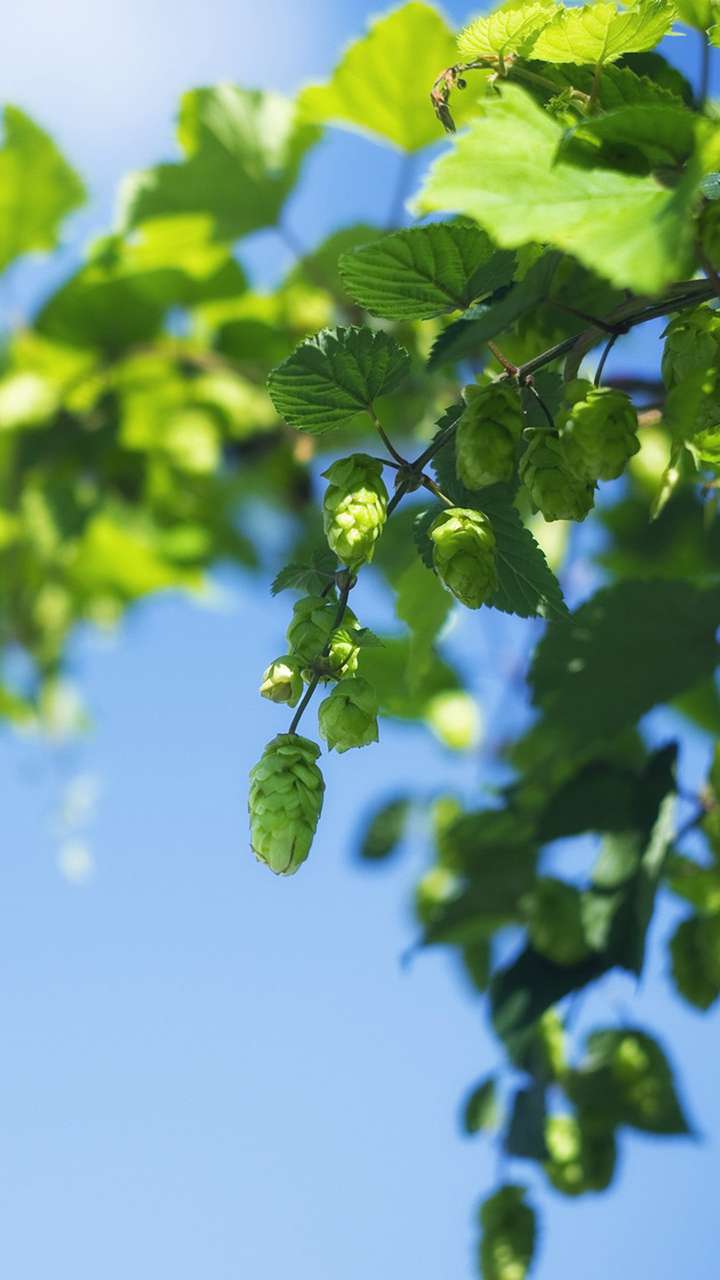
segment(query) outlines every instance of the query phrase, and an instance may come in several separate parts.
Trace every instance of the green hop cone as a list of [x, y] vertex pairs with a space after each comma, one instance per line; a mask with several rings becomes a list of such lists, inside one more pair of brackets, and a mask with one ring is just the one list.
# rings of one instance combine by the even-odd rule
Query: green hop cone
[[613, 1177], [616, 1158], [616, 1147], [614, 1135], [611, 1129], [601, 1130], [583, 1123], [583, 1117], [565, 1114], [548, 1116], [545, 1129], [545, 1136], [549, 1157], [545, 1165], [545, 1171], [552, 1185], [559, 1191], [568, 1196], [577, 1196], [589, 1191], [600, 1191], [606, 1189]]
[[376, 692], [370, 683], [362, 677], [342, 679], [318, 708], [319, 729], [329, 748], [341, 753], [353, 748], [359, 748], [378, 741], [378, 730], [377, 719], [378, 701]]
[[479, 608], [493, 596], [498, 586], [494, 533], [489, 520], [483, 513], [470, 509], [451, 507], [442, 512], [431, 524], [428, 532], [433, 544], [433, 563], [440, 579], [459, 601], [469, 608]]
[[525, 1201], [525, 1188], [515, 1185], [504, 1185], [485, 1200], [480, 1209], [480, 1223], [482, 1230], [480, 1253], [482, 1280], [525, 1280], [533, 1259], [536, 1234], [535, 1212]]
[[576, 472], [568, 458], [562, 441], [548, 432], [539, 430], [530, 433], [530, 442], [520, 462], [520, 479], [527, 489], [534, 508], [541, 512], [546, 521], [565, 520], [583, 521], [592, 508], [594, 486]]
[[535, 950], [558, 965], [573, 965], [580, 962], [588, 953], [581, 912], [582, 900], [580, 893], [573, 885], [552, 877], [540, 877], [524, 904], [530, 941]]
[[337, 461], [322, 474], [329, 480], [323, 503], [324, 528], [329, 545], [344, 566], [354, 569], [372, 560], [375, 544], [383, 529], [386, 517], [388, 494], [382, 478], [382, 463], [364, 454], [359, 453]]
[[325, 781], [316, 763], [320, 750], [315, 742], [295, 734], [279, 734], [268, 743], [261, 758], [250, 772], [249, 809], [252, 847], [258, 859], [266, 863], [276, 875], [293, 875], [308, 855], [322, 808]]
[[303, 688], [303, 681], [299, 662], [291, 655], [284, 655], [270, 664], [265, 670], [260, 688], [261, 695], [276, 703], [286, 704], [293, 708], [300, 698]]
[[704, 305], [687, 312], [681, 313], [670, 322], [665, 331], [665, 346], [662, 361], [662, 376], [669, 391], [697, 375], [701, 375], [717, 366], [720, 356], [720, 313]]
[[511, 481], [514, 472], [517, 449], [523, 424], [522, 411], [517, 391], [508, 385], [497, 382], [484, 386], [470, 385], [462, 391], [467, 406], [458, 421], [456, 432], [456, 470], [458, 479], [470, 490], [477, 490], [494, 483]]
[[308, 682], [318, 673], [323, 680], [351, 674], [357, 669], [359, 647], [353, 633], [360, 630], [358, 620], [350, 609], [346, 609], [342, 623], [338, 628], [334, 626], [337, 610], [336, 603], [317, 596], [308, 596], [295, 603], [292, 619], [287, 632], [288, 645], [292, 654], [301, 664], [303, 678]]
[[566, 393], [566, 407], [562, 413], [560, 437], [567, 458], [577, 473], [591, 483], [618, 478], [623, 472], [628, 461], [640, 448], [637, 436], [637, 413], [629, 397], [617, 389], [606, 387], [595, 387], [582, 379], [568, 385]]

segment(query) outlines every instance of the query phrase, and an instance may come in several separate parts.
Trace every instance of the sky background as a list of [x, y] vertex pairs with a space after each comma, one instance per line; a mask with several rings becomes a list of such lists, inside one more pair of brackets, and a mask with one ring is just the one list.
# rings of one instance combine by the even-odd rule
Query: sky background
[[[258, 673], [282, 645], [289, 599], [270, 600], [265, 581], [224, 575], [211, 610], [176, 599], [158, 599], [134, 613], [116, 640], [82, 634], [73, 648], [72, 665], [96, 724], [92, 735], [69, 744], [0, 739], [4, 844], [0, 867], [0, 1273], [16, 1280], [156, 1280], [286, 1280], [367, 1280], [371, 1277], [468, 1280], [473, 1274], [473, 1208], [493, 1184], [497, 1160], [488, 1143], [461, 1139], [456, 1118], [465, 1091], [499, 1061], [482, 1012], [440, 951], [400, 964], [414, 934], [408, 902], [425, 855], [420, 842], [389, 867], [366, 870], [352, 858], [362, 812], [391, 788], [458, 786], [469, 797], [490, 776], [477, 756], [451, 757], [423, 730], [384, 725], [381, 746], [325, 763], [327, 798], [318, 840], [300, 875], [278, 881], [248, 855], [246, 775], [268, 737], [285, 727], [286, 714], [257, 698]], [[84, 240], [110, 224], [117, 184], [125, 172], [173, 155], [173, 115], [183, 89], [224, 79], [287, 90], [330, 71], [340, 46], [361, 31], [375, 4], [318, 0], [314, 4], [129, 0], [121, 6], [71, 0], [61, 6], [29, 0], [3, 18], [2, 94], [48, 126], [91, 188], [91, 203], [69, 224], [66, 248], [55, 263], [25, 263], [0, 285], [5, 322], [19, 317], [74, 261]], [[615, 977], [584, 1005], [583, 1022], [633, 1019], [659, 1030], [683, 1080], [684, 1098], [703, 1140], [625, 1138], [616, 1191], [571, 1203], [537, 1187], [544, 1230], [538, 1275], [549, 1280], [606, 1280], [607, 1275], [714, 1278], [720, 1124], [715, 1045], [717, 1018], [697, 1015], [670, 996], [662, 945], [678, 913], [666, 903], [655, 926], [649, 972], [639, 993], [629, 978]], [[333, 134], [314, 154], [289, 216], [297, 235], [310, 245], [343, 221], [385, 216], [398, 158], [351, 134]], [[529, 623], [463, 615], [450, 637], [453, 655], [473, 676], [491, 736], [510, 727], [492, 716], [502, 681], [527, 646]], [[287, 252], [272, 235], [256, 236], [249, 258], [266, 281], [288, 266]], [[369, 580], [361, 600], [363, 621], [379, 626], [390, 610], [383, 588]], [[684, 752], [685, 777], [698, 777], [707, 764], [707, 746], [698, 740]], [[695, 52], [693, 38], [673, 42], [673, 57], [689, 61]], [[576, 597], [589, 585], [581, 563], [569, 588]], [[469, 10], [455, 3], [445, 9], [460, 24]], [[667, 720], [653, 718], [654, 737], [667, 733]]]

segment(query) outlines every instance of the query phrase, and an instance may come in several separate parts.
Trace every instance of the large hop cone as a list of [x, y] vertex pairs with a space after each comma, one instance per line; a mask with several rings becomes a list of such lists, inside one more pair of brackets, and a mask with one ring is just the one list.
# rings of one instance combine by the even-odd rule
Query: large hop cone
[[276, 703], [286, 704], [293, 708], [300, 698], [303, 688], [303, 682], [300, 665], [297, 659], [290, 655], [284, 655], [270, 664], [265, 670], [260, 688], [261, 695]]
[[483, 1280], [524, 1280], [532, 1263], [536, 1233], [534, 1212], [524, 1199], [524, 1187], [506, 1184], [488, 1198], [481, 1207], [480, 1214], [482, 1237], [480, 1252], [481, 1269]]
[[682, 313], [672, 320], [665, 332], [666, 339], [662, 362], [662, 375], [669, 391], [696, 375], [701, 375], [716, 367], [720, 358], [720, 314], [706, 306], [701, 306], [691, 311]]
[[385, 524], [388, 495], [382, 476], [382, 464], [377, 460], [360, 453], [336, 461], [323, 473], [329, 482], [323, 502], [323, 514], [324, 526], [329, 545], [344, 566], [354, 570], [372, 559], [376, 542]]
[[319, 747], [312, 741], [296, 734], [280, 734], [270, 741], [250, 775], [249, 808], [252, 847], [258, 859], [266, 863], [276, 875], [293, 875], [308, 855], [322, 807], [324, 788], [323, 777], [315, 761], [320, 753]]
[[346, 609], [340, 627], [334, 627], [337, 610], [336, 603], [317, 596], [309, 596], [297, 601], [287, 633], [288, 646], [291, 652], [300, 662], [303, 669], [303, 677], [308, 680], [318, 673], [324, 679], [353, 673], [357, 668], [359, 648], [354, 635], [360, 628], [356, 617], [350, 609]]
[[479, 608], [494, 594], [498, 585], [495, 551], [495, 539], [491, 524], [483, 513], [470, 509], [451, 507], [441, 513], [429, 527], [429, 535], [434, 545], [433, 560], [436, 571], [445, 585], [468, 608]]
[[378, 741], [377, 709], [378, 703], [376, 692], [370, 683], [362, 677], [342, 679], [318, 708], [319, 731], [330, 749], [336, 749], [340, 753], [352, 748], [358, 748]]
[[549, 1180], [557, 1190], [568, 1196], [576, 1196], [587, 1192], [604, 1190], [612, 1180], [616, 1158], [616, 1145], [612, 1128], [603, 1128], [590, 1122], [590, 1117], [561, 1114], [548, 1116], [545, 1128], [545, 1137], [549, 1158], [544, 1167]]
[[639, 450], [637, 413], [631, 401], [622, 391], [607, 387], [596, 387], [582, 379], [569, 384], [566, 395], [567, 404], [560, 421], [560, 435], [566, 457], [576, 472], [590, 482], [615, 479], [621, 475], [629, 459]]
[[467, 406], [458, 421], [456, 432], [456, 465], [457, 477], [468, 489], [475, 490], [499, 482], [508, 482], [513, 476], [518, 443], [523, 425], [522, 411], [517, 391], [508, 385], [498, 382], [483, 386], [467, 386], [463, 393]]
[[527, 489], [534, 508], [540, 511], [547, 522], [561, 519], [580, 521], [586, 517], [593, 504], [593, 485], [575, 471], [569, 460], [562, 441], [548, 432], [538, 431], [532, 435], [528, 448], [520, 461], [520, 479]]

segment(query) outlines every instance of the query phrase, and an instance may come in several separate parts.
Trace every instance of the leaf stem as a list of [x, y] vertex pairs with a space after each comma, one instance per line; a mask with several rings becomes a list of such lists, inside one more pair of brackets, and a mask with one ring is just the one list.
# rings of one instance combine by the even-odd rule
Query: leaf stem
[[371, 407], [368, 411], [374, 426], [392, 458], [401, 466], [407, 466], [408, 462], [397, 450], [388, 436], [374, 411]]
[[606, 362], [620, 334], [614, 333], [609, 338], [604, 348], [599, 361], [595, 375], [594, 382], [595, 387], [599, 387]]

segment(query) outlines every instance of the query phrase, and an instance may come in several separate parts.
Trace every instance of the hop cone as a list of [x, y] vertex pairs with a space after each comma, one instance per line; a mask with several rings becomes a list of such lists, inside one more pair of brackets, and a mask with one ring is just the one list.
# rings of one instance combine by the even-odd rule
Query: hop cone
[[478, 608], [494, 594], [498, 585], [495, 556], [495, 539], [491, 524], [483, 513], [470, 509], [451, 507], [441, 513], [431, 525], [428, 532], [434, 545], [433, 560], [436, 571], [447, 588], [468, 608]]
[[572, 965], [584, 958], [588, 951], [581, 915], [581, 895], [573, 885], [552, 877], [543, 877], [538, 880], [527, 905], [528, 932], [534, 948], [544, 956], [559, 965]]
[[260, 688], [261, 695], [276, 703], [281, 703], [294, 707], [299, 700], [303, 687], [303, 683], [300, 665], [292, 655], [284, 655], [273, 662], [265, 670]]
[[320, 732], [330, 749], [336, 749], [340, 753], [352, 748], [362, 747], [378, 740], [377, 712], [378, 704], [376, 692], [367, 680], [361, 677], [342, 679], [319, 707], [318, 714]]
[[615, 1139], [611, 1129], [603, 1130], [582, 1122], [583, 1118], [565, 1114], [550, 1116], [546, 1122], [545, 1135], [549, 1158], [545, 1166], [546, 1173], [553, 1186], [565, 1195], [576, 1196], [588, 1191], [600, 1191], [605, 1189], [612, 1179], [616, 1157]]
[[504, 1185], [481, 1205], [480, 1216], [482, 1236], [480, 1257], [483, 1280], [524, 1280], [532, 1261], [536, 1236], [535, 1213], [524, 1201], [524, 1188], [513, 1185]]
[[456, 465], [457, 477], [468, 489], [475, 490], [499, 482], [507, 482], [513, 477], [517, 447], [523, 423], [521, 408], [517, 393], [512, 387], [497, 382], [484, 386], [470, 385], [463, 390], [466, 407], [458, 422], [456, 432]]
[[568, 459], [562, 441], [546, 432], [538, 431], [532, 435], [529, 445], [520, 462], [520, 478], [527, 489], [534, 508], [540, 511], [547, 522], [560, 519], [582, 521], [593, 506], [593, 485], [577, 474]]
[[323, 473], [329, 481], [323, 504], [324, 526], [329, 545], [342, 563], [354, 570], [372, 559], [376, 542], [382, 531], [385, 522], [388, 496], [382, 477], [382, 463], [364, 454], [355, 454], [336, 462]]
[[621, 475], [629, 458], [638, 452], [640, 446], [637, 437], [637, 412], [629, 399], [621, 390], [605, 387], [594, 387], [589, 383], [578, 380], [567, 387], [569, 406], [564, 413], [561, 428], [561, 441], [567, 458], [576, 472], [590, 482], [615, 479]]
[[[291, 652], [303, 666], [303, 679], [310, 680], [317, 670], [323, 679], [341, 675], [351, 674], [357, 669], [358, 645], [352, 634], [360, 629], [357, 619], [351, 610], [346, 609], [341, 627], [334, 627], [337, 610], [336, 603], [317, 596], [309, 596], [297, 601], [287, 633], [288, 646]], [[323, 652], [327, 647], [329, 652], [323, 657]]]
[[665, 331], [666, 339], [662, 363], [662, 372], [666, 387], [670, 390], [697, 374], [701, 375], [717, 366], [720, 355], [720, 314], [704, 305], [691, 311], [682, 313], [672, 320]]
[[315, 762], [321, 750], [314, 742], [295, 734], [280, 734], [270, 741], [250, 775], [249, 806], [252, 847], [258, 859], [266, 863], [276, 875], [293, 875], [308, 855], [322, 807], [324, 783], [320, 770]]

